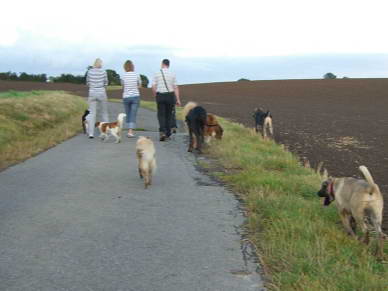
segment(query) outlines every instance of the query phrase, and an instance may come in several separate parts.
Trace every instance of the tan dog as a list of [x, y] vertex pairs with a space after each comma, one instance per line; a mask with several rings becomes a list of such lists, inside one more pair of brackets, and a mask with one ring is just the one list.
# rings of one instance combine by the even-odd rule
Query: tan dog
[[222, 139], [223, 133], [223, 129], [219, 124], [215, 115], [213, 114], [208, 113], [207, 116], [207, 121], [205, 127], [204, 138], [205, 136], [205, 142], [209, 145], [212, 138], [220, 139], [218, 140]]
[[350, 177], [338, 178], [330, 178], [323, 182], [320, 190], [317, 194], [321, 197], [325, 197], [324, 205], [328, 205], [334, 200], [337, 207], [343, 224], [347, 232], [351, 235], [356, 238], [355, 230], [357, 224], [360, 228], [364, 235], [364, 242], [369, 244], [369, 231], [364, 219], [369, 219], [374, 229], [378, 233], [379, 239], [379, 243], [377, 251], [378, 256], [382, 258], [383, 252], [383, 239], [385, 236], [382, 232], [381, 226], [382, 224], [383, 202], [383, 197], [378, 186], [374, 181], [368, 169], [364, 166], [358, 167], [367, 181]]
[[138, 167], [140, 178], [144, 179], [145, 190], [152, 182], [152, 176], [156, 170], [155, 149], [154, 144], [150, 138], [142, 136], [140, 136], [137, 141], [136, 146], [136, 153], [138, 161]]

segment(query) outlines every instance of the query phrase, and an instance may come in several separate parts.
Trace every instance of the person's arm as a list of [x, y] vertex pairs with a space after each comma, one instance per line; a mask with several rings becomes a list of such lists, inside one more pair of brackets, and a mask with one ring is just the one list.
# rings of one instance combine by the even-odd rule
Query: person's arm
[[90, 86], [90, 84], [89, 71], [88, 69], [86, 76], [86, 85], [89, 86]]
[[177, 86], [177, 82], [175, 74], [174, 73], [172, 80], [174, 91], [176, 98], [176, 104], [177, 106], [181, 106], [180, 94], [178, 84]]
[[155, 75], [153, 79], [152, 87], [152, 91], [155, 98], [156, 97], [157, 89], [157, 80], [156, 82], [157, 76]]
[[138, 83], [138, 88], [140, 89], [142, 87], [142, 83], [140, 74], [138, 74], [138, 81], [137, 79]]
[[108, 72], [104, 71], [104, 85], [105, 87], [108, 86], [108, 80], [107, 73]]
[[174, 91], [176, 98], [176, 105], [181, 106], [181, 102], [180, 98], [179, 87], [176, 85], [175, 84]]

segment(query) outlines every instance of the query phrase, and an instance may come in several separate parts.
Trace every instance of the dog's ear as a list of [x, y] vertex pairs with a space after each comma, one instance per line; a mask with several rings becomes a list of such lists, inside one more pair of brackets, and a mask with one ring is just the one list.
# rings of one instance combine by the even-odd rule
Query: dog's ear
[[329, 176], [328, 171], [325, 167], [323, 173], [321, 180], [322, 178], [322, 181], [325, 181], [329, 179]]
[[98, 127], [100, 124], [100, 122], [96, 122], [95, 125], [95, 127]]

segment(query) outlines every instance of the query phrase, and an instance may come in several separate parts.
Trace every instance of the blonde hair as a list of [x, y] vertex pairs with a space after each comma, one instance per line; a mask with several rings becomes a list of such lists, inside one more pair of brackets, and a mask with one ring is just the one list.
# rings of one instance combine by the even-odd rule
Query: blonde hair
[[133, 72], [134, 70], [134, 64], [131, 62], [133, 61], [127, 60], [124, 64], [123, 66], [125, 71], [128, 72]]
[[97, 58], [94, 63], [93, 67], [97, 68], [101, 68], [102, 66], [102, 60], [99, 58]]

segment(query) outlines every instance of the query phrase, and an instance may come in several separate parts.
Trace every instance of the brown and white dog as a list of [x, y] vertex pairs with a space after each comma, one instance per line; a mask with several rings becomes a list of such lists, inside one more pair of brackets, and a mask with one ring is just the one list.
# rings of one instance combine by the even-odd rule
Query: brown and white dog
[[100, 133], [100, 137], [103, 141], [107, 141], [108, 140], [110, 135], [113, 135], [116, 139], [115, 143], [119, 143], [121, 140], [121, 133], [123, 126], [124, 119], [126, 116], [126, 114], [122, 113], [121, 112], [118, 116], [117, 121], [108, 123], [109, 122], [98, 122], [94, 125], [99, 129]]
[[223, 129], [219, 124], [215, 115], [210, 113], [208, 113], [207, 116], [207, 121], [205, 127], [204, 138], [205, 136], [205, 142], [209, 145], [212, 138], [220, 139], [218, 140], [222, 139], [223, 133]]
[[383, 238], [385, 238], [381, 228], [382, 224], [383, 202], [383, 197], [378, 186], [374, 181], [368, 169], [364, 166], [359, 167], [366, 180], [356, 179], [351, 177], [337, 178], [329, 178], [323, 182], [320, 190], [317, 195], [325, 198], [324, 205], [326, 206], [334, 201], [337, 207], [343, 224], [348, 234], [356, 238], [355, 230], [357, 224], [360, 228], [364, 235], [364, 242], [369, 244], [369, 232], [365, 220], [368, 219], [379, 237], [379, 245], [377, 251], [378, 256], [381, 257], [383, 250]]
[[140, 136], [137, 141], [136, 146], [136, 153], [138, 161], [138, 169], [140, 178], [144, 179], [144, 183], [145, 189], [152, 183], [152, 177], [156, 169], [155, 149], [154, 144], [150, 138], [142, 136]]

